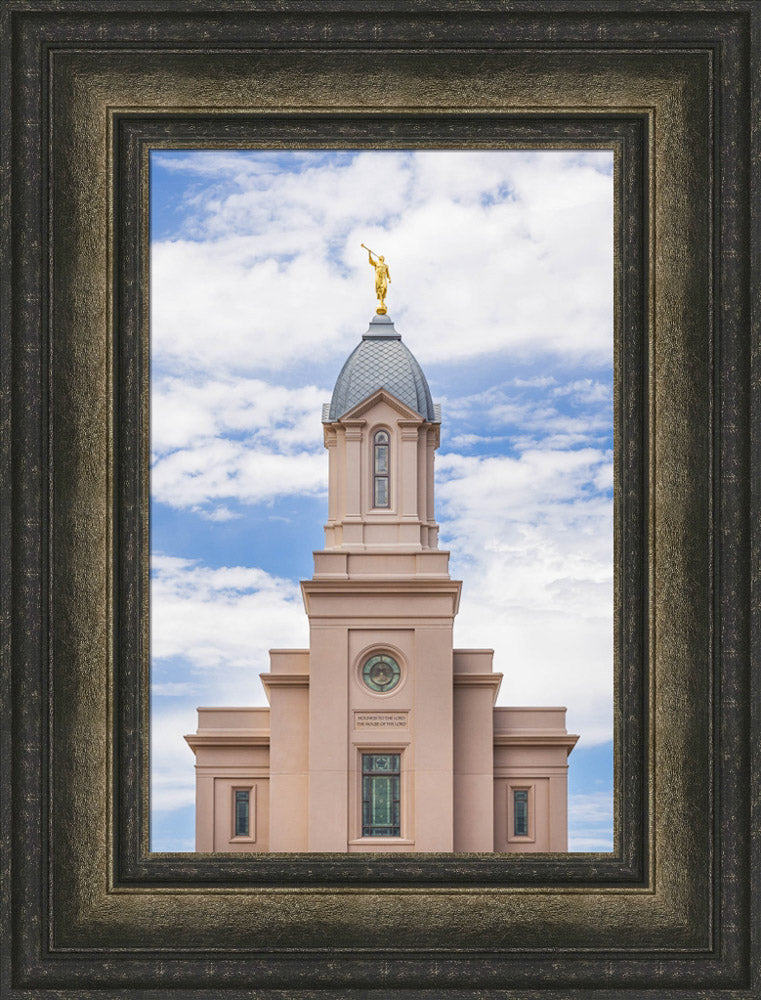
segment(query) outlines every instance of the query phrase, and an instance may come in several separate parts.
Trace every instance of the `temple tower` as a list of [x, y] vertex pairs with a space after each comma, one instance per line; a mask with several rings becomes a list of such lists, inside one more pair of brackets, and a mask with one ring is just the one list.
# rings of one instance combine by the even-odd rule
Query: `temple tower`
[[[312, 850], [453, 850], [453, 664], [452, 631], [461, 585], [448, 577], [448, 553], [437, 549], [438, 528], [433, 515], [433, 461], [439, 441], [440, 411], [433, 403], [425, 376], [387, 316], [376, 316], [341, 371], [323, 417], [325, 443], [330, 455], [329, 510], [324, 550], [315, 553], [315, 576], [301, 584], [310, 625], [309, 843]], [[333, 803], [327, 822], [325, 802]]]
[[494, 708], [502, 676], [492, 670], [492, 649], [453, 649], [453, 627], [462, 585], [448, 576], [449, 553], [438, 549], [438, 527], [434, 518], [434, 453], [438, 446], [441, 417], [422, 370], [386, 314], [377, 314], [340, 372], [330, 402], [323, 407], [324, 442], [329, 454], [329, 499], [324, 548], [314, 553], [314, 576], [301, 584], [309, 626], [309, 650], [271, 650], [269, 672], [261, 674], [270, 708], [244, 709], [199, 709], [199, 730], [186, 738], [197, 755], [197, 849], [302, 852], [420, 852], [563, 851], [567, 848], [566, 758], [578, 738], [565, 732], [565, 708]]

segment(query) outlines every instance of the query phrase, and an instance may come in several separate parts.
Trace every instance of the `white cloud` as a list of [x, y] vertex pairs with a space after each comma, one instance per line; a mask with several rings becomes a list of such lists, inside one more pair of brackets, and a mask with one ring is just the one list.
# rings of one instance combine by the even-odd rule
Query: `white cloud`
[[465, 580], [461, 608], [455, 624], [456, 645], [495, 648], [495, 669], [504, 673], [500, 704], [566, 704], [570, 730], [583, 733], [587, 746], [611, 739], [612, 716], [613, 652], [612, 513], [610, 500], [596, 486], [601, 471], [610, 467], [611, 454], [590, 448], [573, 451], [533, 450], [517, 458], [444, 455], [439, 462], [437, 488], [443, 544], [452, 550], [452, 572]]
[[[360, 241], [385, 254], [391, 270], [389, 312], [421, 363], [552, 359], [537, 375], [515, 376], [480, 393], [445, 401], [444, 447], [510, 451], [509, 456], [441, 454], [437, 461], [437, 515], [452, 552], [452, 571], [465, 579], [455, 645], [496, 648], [495, 669], [505, 672], [501, 704], [568, 704], [568, 725], [589, 745], [610, 739], [612, 706], [612, 568], [610, 387], [594, 376], [612, 363], [612, 190], [610, 154], [567, 152], [414, 152], [296, 155], [297, 171], [282, 172], [275, 158], [222, 152], [175, 157], [157, 153], [162, 165], [198, 182], [187, 192], [185, 223], [173, 237], [152, 243], [151, 281], [153, 497], [216, 522], [238, 517], [235, 504], [267, 502], [287, 494], [323, 494], [328, 476], [318, 414], [329, 392], [314, 385], [284, 387], [282, 367], [312, 365], [306, 378], [334, 377], [373, 312], [372, 273]], [[258, 673], [267, 668], [269, 647], [308, 645], [306, 621], [297, 584], [251, 567], [212, 568], [201, 561], [156, 556], [152, 584], [154, 808], [171, 810], [193, 804], [192, 754], [180, 736], [195, 729], [198, 704], [264, 704]], [[572, 826], [571, 849], [607, 850], [606, 834], [604, 815], [597, 830], [592, 800], [574, 805], [590, 820], [581, 832]], [[576, 377], [581, 362], [590, 365], [590, 377]]]
[[584, 833], [576, 836], [569, 833], [569, 843], [568, 850], [572, 853], [576, 852], [593, 853], [609, 853], [613, 851], [613, 840], [612, 835], [604, 832], [599, 836], [594, 837]]
[[173, 697], [190, 695], [194, 695], [199, 689], [198, 685], [191, 682], [175, 682], [151, 683], [151, 693], [153, 697], [162, 696]]
[[608, 403], [612, 398], [612, 385], [589, 378], [584, 378], [556, 387], [553, 391], [554, 396], [574, 396], [576, 402], [585, 404]]
[[305, 452], [282, 455], [251, 447], [249, 443], [218, 438], [201, 443], [191, 448], [175, 452], [156, 462], [152, 470], [152, 489], [155, 500], [180, 508], [195, 508], [213, 501], [232, 498], [245, 503], [263, 502], [285, 494], [317, 494], [324, 492], [327, 475], [324, 455]]
[[[586, 512], [588, 501], [582, 495], [592, 474], [612, 461], [612, 454], [592, 447], [573, 450], [533, 449], [524, 451], [518, 458], [503, 455], [486, 457], [445, 454], [437, 457], [436, 468], [438, 478], [437, 499], [442, 506], [440, 510], [449, 520], [457, 519], [459, 531], [469, 536], [473, 529], [467, 518], [467, 514], [478, 513], [480, 521], [484, 516], [494, 518], [495, 525], [520, 515], [529, 524], [552, 517], [559, 532], [575, 531], [579, 511]], [[581, 507], [566, 506], [574, 501], [581, 501]], [[610, 503], [603, 505], [609, 514]], [[473, 537], [474, 545], [480, 539]]]
[[464, 434], [458, 434], [448, 439], [449, 446], [456, 449], [461, 448], [467, 448], [475, 445], [484, 444], [493, 444], [507, 439], [503, 436], [470, 434], [466, 433]]
[[248, 503], [267, 501], [286, 494], [318, 494], [324, 492], [327, 472], [318, 413], [326, 392], [311, 386], [288, 389], [258, 379], [229, 378], [190, 383], [178, 378], [155, 379], [151, 416], [153, 459], [151, 489], [156, 500], [177, 508], [193, 509], [214, 521], [232, 520], [237, 515], [222, 503], [209, 511], [208, 505], [225, 499]]
[[[473, 395], [445, 400], [445, 410], [448, 418], [463, 421], [476, 430], [475, 434], [457, 434], [448, 444], [454, 447], [464, 447], [486, 441], [493, 443], [509, 441], [511, 448], [519, 453], [535, 449], [559, 451], [576, 449], [582, 445], [598, 446], [610, 439], [612, 424], [611, 390], [608, 385], [592, 379], [579, 380], [557, 385], [554, 376], [548, 379], [513, 381], [514, 389], [503, 385], [495, 385]], [[527, 388], [551, 388], [549, 393], [528, 395], [523, 390]]]
[[193, 507], [194, 511], [199, 513], [203, 518], [213, 522], [221, 523], [239, 519], [241, 515], [232, 511], [227, 507], [223, 505], [209, 510], [203, 507]]
[[241, 372], [311, 356], [317, 343], [324, 356], [339, 353], [361, 332], [359, 319], [373, 310], [372, 276], [361, 242], [386, 255], [391, 271], [389, 310], [413, 342], [420, 360], [452, 360], [507, 350], [527, 356], [549, 351], [565, 357], [608, 359], [611, 351], [613, 201], [609, 154], [554, 151], [400, 151], [328, 157], [300, 173], [274, 171], [252, 163], [236, 167], [228, 153], [200, 163], [199, 172], [214, 177], [210, 163], [218, 166], [217, 186], [202, 188], [187, 207], [195, 211], [187, 235], [152, 243], [151, 317], [154, 358], [179, 370], [205, 369], [209, 364]]
[[309, 253], [320, 247], [324, 238], [333, 239], [357, 219], [372, 224], [402, 211], [408, 203], [408, 193], [414, 177], [409, 168], [415, 153], [380, 154], [365, 151], [352, 155], [322, 157], [300, 171], [257, 172], [237, 175], [236, 186], [214, 202], [199, 201], [201, 230], [208, 236], [225, 235], [232, 233], [261, 234], [262, 245], [268, 254], [290, 254], [296, 249]]
[[[277, 578], [260, 569], [243, 566], [212, 568], [197, 561], [158, 554], [152, 558], [151, 588], [152, 600], [151, 640], [152, 660], [158, 670], [162, 660], [181, 658], [186, 665], [190, 676], [197, 684], [213, 685], [215, 703], [228, 696], [238, 702], [244, 689], [261, 698], [257, 673], [268, 668], [268, 649], [274, 646], [296, 646], [307, 641], [306, 621], [299, 587], [293, 581]], [[202, 695], [204, 688], [195, 688]]]
[[269, 669], [269, 648], [307, 645], [306, 619], [298, 585], [249, 566], [212, 568], [194, 560], [158, 555], [152, 559], [152, 601], [151, 634], [152, 655], [151, 756], [151, 809], [158, 812], [172, 812], [195, 803], [194, 756], [182, 736], [197, 729], [196, 708], [201, 705], [263, 705], [267, 703], [258, 674]]
[[295, 251], [292, 259], [281, 263], [271, 257], [258, 258], [253, 238], [233, 236], [205, 242], [182, 240], [153, 244], [151, 264], [151, 327], [155, 363], [178, 372], [215, 370], [245, 372], [258, 368], [272, 369], [296, 358], [309, 358], [318, 339], [324, 348], [336, 350], [346, 339], [347, 328], [357, 335], [357, 318], [369, 313], [367, 305], [363, 308], [360, 281], [347, 288], [326, 259]]
[[282, 447], [321, 447], [322, 441], [319, 419], [320, 405], [326, 398], [328, 390], [307, 386], [289, 388], [259, 379], [237, 377], [213, 378], [191, 381], [176, 377], [157, 377], [152, 382], [151, 415], [151, 441], [153, 450], [159, 454], [227, 433], [247, 433], [275, 441]]
[[225, 176], [241, 184], [250, 174], [278, 173], [278, 168], [270, 158], [253, 158], [238, 151], [212, 150], [203, 150], [190, 155], [156, 152], [152, 158], [152, 164], [174, 173], [185, 173], [207, 178], [217, 181]]
[[553, 376], [534, 376], [532, 377], [515, 377], [512, 381], [512, 385], [519, 387], [545, 388], [554, 384], [556, 380]]
[[151, 713], [151, 810], [159, 812], [170, 812], [195, 803], [195, 780], [193, 752], [183, 738], [185, 734], [196, 730], [195, 713], [192, 708], [160, 707], [154, 704]]
[[569, 795], [568, 807], [569, 823], [569, 851], [582, 852], [609, 852], [613, 850], [613, 797], [611, 791], [601, 791]]

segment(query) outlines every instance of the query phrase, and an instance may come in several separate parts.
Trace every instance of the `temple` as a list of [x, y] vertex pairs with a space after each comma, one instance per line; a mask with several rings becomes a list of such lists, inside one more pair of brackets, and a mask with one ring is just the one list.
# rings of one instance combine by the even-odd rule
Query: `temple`
[[[324, 549], [314, 553], [314, 576], [301, 584], [310, 633], [309, 649], [272, 649], [269, 671], [260, 675], [270, 707], [199, 707], [198, 730], [185, 737], [196, 757], [196, 851], [207, 852], [562, 852], [567, 850], [567, 759], [578, 738], [565, 730], [565, 707], [496, 707], [502, 675], [492, 671], [492, 649], [453, 649], [453, 626], [462, 584], [448, 576], [449, 553], [438, 548], [438, 528], [434, 516], [434, 454], [439, 444], [441, 415], [420, 367], [386, 314], [376, 316], [339, 374], [330, 403], [323, 407], [324, 442], [329, 454], [329, 506]], [[528, 664], [510, 664], [510, 670], [528, 670]]]

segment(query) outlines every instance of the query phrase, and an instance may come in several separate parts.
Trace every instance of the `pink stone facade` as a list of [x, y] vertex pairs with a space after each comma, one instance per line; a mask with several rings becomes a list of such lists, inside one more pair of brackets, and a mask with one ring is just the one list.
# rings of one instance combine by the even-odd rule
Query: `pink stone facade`
[[[578, 738], [565, 730], [565, 708], [495, 708], [502, 675], [492, 671], [492, 649], [453, 649], [453, 628], [462, 583], [449, 578], [447, 552], [438, 549], [433, 504], [433, 463], [439, 440], [439, 421], [423, 415], [382, 386], [340, 416], [322, 421], [329, 457], [329, 507], [324, 549], [315, 553], [314, 576], [301, 584], [310, 630], [309, 650], [271, 650], [269, 672], [260, 674], [270, 708], [199, 708], [197, 732], [185, 737], [196, 756], [196, 850], [206, 852], [561, 852], [567, 850], [567, 758]], [[374, 760], [399, 768], [394, 779], [380, 778], [382, 789], [393, 788], [395, 827], [369, 833], [366, 825], [374, 778], [367, 776]], [[387, 690], [372, 689], [365, 676], [373, 656], [383, 656], [398, 666], [397, 678]], [[386, 482], [376, 486], [378, 467]], [[388, 443], [379, 459], [378, 442]]]

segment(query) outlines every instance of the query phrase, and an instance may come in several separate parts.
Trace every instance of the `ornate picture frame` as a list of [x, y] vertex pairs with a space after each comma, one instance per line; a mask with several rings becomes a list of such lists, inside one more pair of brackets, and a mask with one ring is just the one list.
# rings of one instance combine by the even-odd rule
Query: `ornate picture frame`
[[[759, 870], [751, 767], [758, 764], [758, 616], [750, 594], [757, 546], [757, 365], [758, 213], [751, 201], [759, 145], [751, 114], [757, 100], [759, 10], [751, 2], [573, 3], [356, 2], [165, 3], [10, 0], [3, 13], [2, 137], [4, 202], [12, 207], [2, 245], [3, 409], [3, 663], [3, 996], [206, 996], [561, 997], [575, 991], [609, 997], [699, 991], [701, 996], [753, 997], [761, 984], [751, 896]], [[146, 551], [146, 156], [155, 143], [469, 146], [600, 143], [616, 150], [618, 388], [616, 849], [612, 855], [386, 857], [153, 855], [147, 850]]]

